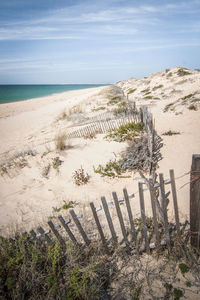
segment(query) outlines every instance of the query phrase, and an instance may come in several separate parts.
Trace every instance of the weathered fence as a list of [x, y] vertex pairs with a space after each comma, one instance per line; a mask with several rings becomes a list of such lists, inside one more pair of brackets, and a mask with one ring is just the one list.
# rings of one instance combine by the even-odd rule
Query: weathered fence
[[[48, 222], [50, 229], [45, 230], [41, 227], [37, 228], [38, 234], [33, 230], [30, 231], [32, 239], [50, 244], [54, 242], [55, 238], [64, 246], [69, 239], [78, 247], [82, 245], [89, 246], [91, 242], [95, 242], [100, 238], [102, 245], [106, 252], [110, 251], [115, 247], [123, 245], [129, 249], [135, 249], [136, 252], [141, 253], [145, 251], [149, 253], [151, 249], [163, 247], [171, 247], [173, 238], [180, 238], [183, 230], [188, 223], [180, 224], [179, 218], [176, 189], [174, 177], [174, 170], [169, 171], [170, 178], [164, 181], [163, 174], [159, 174], [159, 182], [155, 182], [152, 178], [139, 180], [138, 185], [139, 196], [136, 200], [136, 193], [129, 194], [125, 188], [123, 190], [123, 197], [119, 198], [115, 192], [112, 193], [113, 201], [109, 202], [103, 197], [101, 197], [101, 205], [95, 206], [93, 202], [90, 203], [91, 213], [92, 219], [87, 212], [87, 216], [77, 215], [73, 209], [69, 210], [70, 215], [67, 219], [61, 215], [57, 216], [60, 224], [55, 224], [51, 221]], [[172, 197], [174, 210], [174, 223], [168, 221], [168, 200], [170, 193]], [[145, 191], [148, 190], [151, 203], [151, 217], [146, 217], [145, 206]], [[136, 201], [139, 201], [141, 218], [134, 219], [134, 213], [133, 206]], [[160, 208], [163, 216], [162, 220], [160, 219], [157, 208], [156, 201], [159, 201]], [[83, 223], [90, 227], [89, 232], [84, 229]], [[165, 188], [170, 184], [171, 190], [166, 193]], [[113, 220], [113, 212], [115, 206], [115, 222]], [[121, 203], [125, 203], [124, 210], [121, 209]], [[118, 224], [116, 224], [116, 219], [118, 219]], [[110, 233], [108, 233], [108, 228]]]
[[161, 157], [160, 148], [163, 146], [161, 137], [157, 135], [154, 124], [153, 119], [152, 113], [147, 110], [149, 109], [145, 106], [142, 106], [140, 109], [140, 121], [144, 122], [145, 128], [147, 134], [148, 142], [148, 146], [150, 158], [151, 165], [150, 167], [149, 174], [151, 174], [153, 175], [156, 169], [158, 161], [162, 158]]
[[111, 130], [117, 129], [118, 128], [122, 125], [124, 125], [130, 122], [140, 123], [140, 116], [135, 106], [135, 103], [131, 103], [133, 104], [129, 104], [125, 113], [121, 113], [117, 115], [116, 115], [112, 112], [107, 112], [100, 114], [85, 121], [79, 123], [72, 127], [78, 127], [70, 132], [69, 131], [70, 126], [69, 128], [68, 126], [68, 137], [71, 138], [76, 138], [85, 137], [100, 133], [105, 133]]
[[150, 165], [149, 174], [154, 174], [158, 162], [161, 158], [160, 148], [162, 147], [162, 139], [158, 136], [154, 127], [152, 114], [148, 110], [147, 106], [142, 106], [138, 111], [134, 102], [129, 102], [127, 112], [123, 113], [116, 116], [111, 112], [107, 112], [93, 117], [86, 121], [76, 125], [77, 128], [68, 133], [68, 137], [71, 138], [91, 137], [97, 134], [108, 133], [106, 132], [117, 129], [122, 125], [124, 125], [130, 122], [141, 123], [139, 122], [144, 122], [145, 128], [147, 134], [149, 154]]
[[71, 138], [77, 138], [86, 137], [95, 134], [102, 133], [106, 133], [111, 130], [117, 129], [118, 128], [122, 125], [124, 125], [130, 122], [134, 122], [138, 123], [138, 116], [134, 114], [135, 115], [131, 115], [130, 113], [130, 115], [126, 115], [119, 118], [101, 121], [96, 122], [85, 126], [81, 126], [79, 127], [75, 130], [69, 133], [68, 132], [68, 137]]

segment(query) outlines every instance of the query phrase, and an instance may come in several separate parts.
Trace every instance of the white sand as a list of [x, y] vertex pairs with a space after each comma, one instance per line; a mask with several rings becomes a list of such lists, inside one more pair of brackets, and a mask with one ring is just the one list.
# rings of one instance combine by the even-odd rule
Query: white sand
[[[19, 229], [30, 229], [54, 214], [53, 207], [61, 207], [64, 201], [72, 200], [77, 202], [76, 213], [84, 209], [86, 213], [89, 209], [88, 205], [90, 201], [100, 204], [100, 197], [104, 195], [110, 202], [113, 190], [117, 192], [122, 197], [122, 189], [126, 186], [129, 193], [135, 192], [137, 197], [132, 200], [132, 206], [135, 213], [139, 214], [137, 183], [138, 174], [134, 174], [131, 178], [113, 179], [106, 178], [94, 173], [93, 166], [103, 165], [127, 147], [125, 143], [110, 142], [105, 141], [102, 135], [98, 135], [96, 139], [91, 140], [79, 139], [73, 139], [70, 144], [74, 147], [59, 153], [55, 151], [54, 138], [57, 133], [65, 131], [68, 124], [67, 120], [55, 121], [63, 111], [75, 105], [79, 105], [84, 111], [89, 111], [96, 105], [104, 105], [107, 100], [96, 95], [104, 88], [100, 87], [92, 89], [73, 91], [46, 97], [20, 102], [0, 105], [0, 129], [1, 139], [0, 152], [1, 162], [11, 158], [14, 153], [29, 149], [36, 150], [38, 154], [34, 157], [27, 156], [28, 166], [21, 169], [11, 168], [8, 173], [0, 177], [0, 223], [2, 231], [9, 230], [17, 225]], [[126, 91], [130, 88], [138, 88], [129, 98], [135, 100], [138, 105], [147, 104], [154, 115], [157, 131], [160, 135], [168, 130], [179, 131], [181, 135], [163, 136], [164, 146], [161, 151], [163, 156], [158, 172], [162, 172], [168, 179], [169, 169], [174, 168], [176, 177], [179, 177], [190, 171], [192, 153], [199, 153], [200, 145], [200, 110], [194, 111], [189, 109], [185, 106], [178, 106], [174, 112], [163, 112], [163, 109], [167, 104], [191, 93], [200, 92], [200, 72], [195, 72], [188, 76], [178, 77], [176, 73], [177, 69], [172, 69], [172, 77], [167, 78], [165, 72], [154, 74], [147, 79], [124, 81], [118, 84]], [[182, 217], [189, 217], [189, 183], [189, 175], [176, 179], [179, 205]], [[83, 186], [75, 186], [72, 176], [73, 172], [82, 166], [91, 177], [89, 183]], [[58, 172], [51, 167], [48, 180], [42, 176], [44, 168], [58, 156], [63, 162]], [[152, 92], [153, 98], [158, 97], [161, 99], [145, 99], [142, 90], [148, 87], [152, 88], [160, 84], [164, 86]], [[53, 150], [47, 155], [43, 155], [49, 147]], [[150, 209], [150, 205], [147, 201], [146, 206], [147, 215]], [[176, 83], [182, 80], [186, 81], [181, 84]]]

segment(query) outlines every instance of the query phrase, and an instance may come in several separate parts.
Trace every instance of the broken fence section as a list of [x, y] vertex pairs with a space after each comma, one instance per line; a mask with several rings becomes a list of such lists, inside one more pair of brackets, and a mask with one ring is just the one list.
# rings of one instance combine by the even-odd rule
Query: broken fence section
[[[126, 247], [135, 249], [138, 253], [145, 252], [150, 253], [151, 249], [165, 246], [169, 248], [172, 246], [172, 237], [181, 238], [181, 225], [184, 229], [187, 223], [180, 225], [175, 182], [174, 177], [174, 171], [170, 169], [170, 178], [164, 181], [163, 174], [159, 174], [159, 182], [153, 182], [151, 177], [149, 180], [140, 180], [138, 183], [141, 218], [141, 224], [137, 227], [133, 217], [134, 213], [132, 204], [137, 200], [134, 193], [129, 194], [125, 188], [123, 190], [123, 197], [119, 198], [115, 192], [112, 193], [113, 201], [107, 202], [106, 197], [101, 197], [101, 205], [95, 206], [93, 202], [90, 203], [91, 213], [93, 219], [92, 232], [96, 231], [96, 235], [100, 238], [102, 245], [106, 252], [120, 245], [124, 245]], [[92, 241], [93, 243], [99, 239], [92, 239], [83, 225], [84, 222], [90, 222], [81, 214], [77, 215], [73, 209], [70, 210], [71, 219], [65, 219], [62, 215], [58, 216], [59, 224], [55, 225], [52, 220], [48, 222], [50, 229], [45, 231], [41, 226], [37, 228], [38, 234], [33, 230], [29, 231], [33, 240], [50, 244], [54, 242], [56, 238], [60, 244], [64, 245], [66, 241], [70, 239], [77, 247], [84, 245], [88, 247]], [[145, 209], [145, 191], [148, 191], [150, 196], [152, 211], [152, 226], [147, 225], [148, 218]], [[168, 200], [170, 193], [173, 201], [175, 223], [169, 223], [167, 209]], [[163, 217], [161, 221], [158, 211], [156, 203], [158, 197], [160, 198], [160, 208]], [[118, 226], [112, 220], [114, 206], [116, 211], [115, 216], [118, 220]], [[126, 219], [121, 207], [122, 201], [125, 205], [126, 211]], [[170, 191], [166, 193], [165, 189], [167, 185], [170, 185]], [[107, 225], [107, 229], [109, 229], [110, 235], [105, 230], [105, 222]], [[125, 223], [125, 219], [128, 220], [128, 227]], [[58, 231], [62, 228], [62, 234]], [[159, 196], [157, 192], [159, 189]], [[63, 237], [64, 232], [66, 233]]]

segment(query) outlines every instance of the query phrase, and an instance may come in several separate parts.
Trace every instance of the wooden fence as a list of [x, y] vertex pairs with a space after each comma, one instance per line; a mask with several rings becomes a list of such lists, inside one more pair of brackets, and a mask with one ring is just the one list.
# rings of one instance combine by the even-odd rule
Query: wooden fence
[[[76, 124], [77, 129], [73, 130], [72, 131], [68, 133], [68, 137], [71, 138], [75, 138], [86, 137], [95, 134], [102, 133], [106, 133], [111, 130], [117, 129], [118, 128], [122, 125], [124, 125], [130, 122], [140, 123], [140, 116], [135, 106], [135, 103], [132, 104], [129, 104], [125, 113], [121, 113], [117, 115], [116, 115], [112, 112], [106, 112], [98, 115], [89, 119], [78, 124]], [[70, 126], [67, 130], [69, 131]]]
[[[81, 214], [77, 215], [73, 209], [69, 210], [70, 215], [67, 219], [61, 215], [58, 216], [59, 225], [51, 220], [48, 221], [49, 229], [45, 230], [41, 227], [37, 228], [38, 234], [33, 230], [29, 231], [34, 240], [46, 242], [50, 244], [54, 242], [56, 238], [65, 248], [66, 241], [70, 239], [77, 247], [82, 246], [89, 246], [91, 242], [100, 241], [106, 252], [110, 252], [115, 247], [124, 246], [128, 249], [134, 249], [138, 253], [146, 252], [150, 253], [151, 249], [163, 247], [171, 247], [174, 237], [179, 238], [181, 237], [182, 232], [188, 223], [180, 224], [177, 200], [176, 186], [174, 176], [174, 171], [171, 169], [169, 173], [170, 179], [164, 180], [163, 174], [159, 174], [159, 181], [155, 182], [152, 178], [147, 179], [143, 179], [138, 182], [138, 200], [135, 193], [129, 194], [125, 188], [123, 190], [123, 197], [119, 198], [115, 192], [112, 193], [113, 201], [109, 202], [102, 196], [100, 205], [95, 206], [93, 202], [90, 203], [91, 217], [88, 212], [86, 217]], [[172, 196], [174, 215], [174, 223], [168, 221], [168, 211], [167, 207], [169, 195]], [[151, 206], [151, 217], [146, 217], [144, 192], [148, 190]], [[134, 203], [139, 200], [141, 218], [134, 219]], [[159, 203], [163, 218], [159, 218], [157, 202]], [[166, 193], [165, 189], [167, 185], [170, 185], [170, 191]], [[113, 212], [115, 215], [115, 223], [113, 220]], [[121, 203], [125, 204], [122, 211]], [[83, 223], [89, 230], [85, 230]], [[116, 223], [116, 218], [119, 221]]]

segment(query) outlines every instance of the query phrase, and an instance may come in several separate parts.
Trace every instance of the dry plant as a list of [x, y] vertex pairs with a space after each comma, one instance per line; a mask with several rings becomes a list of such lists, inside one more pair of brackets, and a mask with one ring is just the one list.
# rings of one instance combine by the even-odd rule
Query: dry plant
[[73, 177], [75, 184], [79, 186], [88, 183], [90, 176], [86, 173], [85, 172], [83, 168], [82, 169], [82, 165], [81, 168], [77, 170], [75, 170], [72, 177]]
[[46, 178], [47, 180], [48, 178], [48, 176], [51, 168], [51, 164], [49, 162], [48, 165], [44, 166], [43, 170], [42, 171], [42, 176]]
[[67, 119], [67, 114], [65, 110], [63, 110], [58, 116], [56, 120], [56, 121], [65, 120]]
[[83, 113], [84, 112], [83, 107], [79, 104], [74, 106], [73, 107], [68, 109], [68, 115], [70, 116], [76, 114]]
[[88, 134], [83, 136], [84, 139], [92, 139], [96, 138], [96, 133], [95, 132], [93, 133], [88, 133]]

